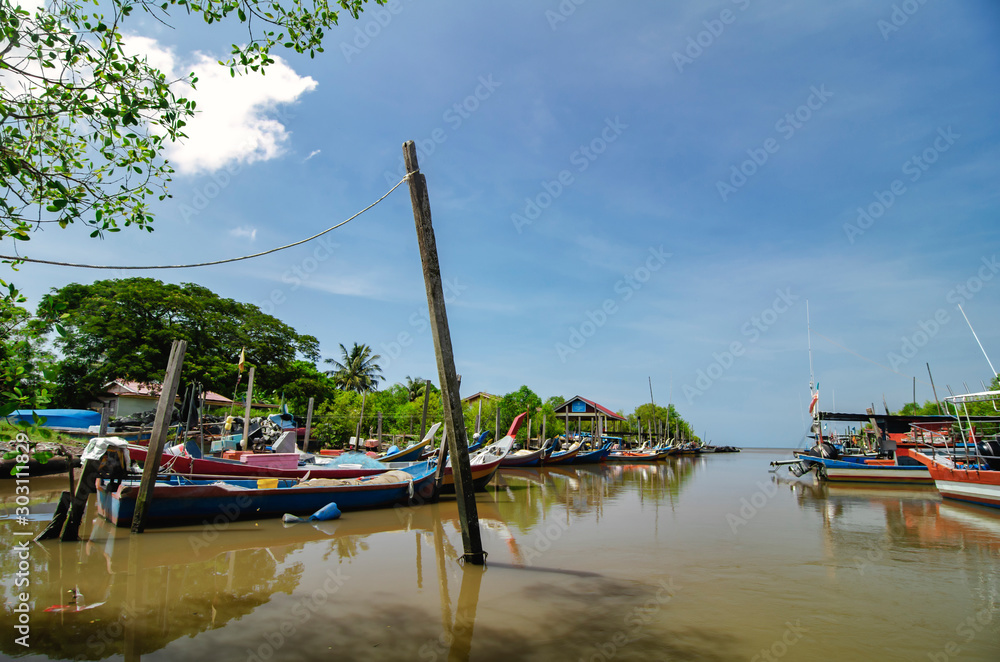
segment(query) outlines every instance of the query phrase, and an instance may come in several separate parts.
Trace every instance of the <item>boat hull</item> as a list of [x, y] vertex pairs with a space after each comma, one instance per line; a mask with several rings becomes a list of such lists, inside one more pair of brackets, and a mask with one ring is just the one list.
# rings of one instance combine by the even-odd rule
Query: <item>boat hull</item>
[[934, 485], [934, 480], [925, 466], [919, 465], [896, 465], [866, 464], [862, 462], [851, 462], [804, 456], [800, 456], [803, 462], [808, 465], [817, 465], [820, 477], [831, 482], [855, 482], [910, 485]]
[[544, 449], [540, 449], [529, 454], [520, 455], [508, 454], [501, 462], [501, 467], [536, 467], [541, 465], [541, 460]]
[[541, 463], [545, 466], [553, 466], [565, 464], [572, 464], [579, 453], [579, 448], [575, 449], [553, 454], [543, 458]]
[[938, 490], [945, 498], [972, 503], [1000, 509], [1000, 471], [980, 469], [955, 468], [919, 451], [910, 453], [916, 459], [926, 466]]
[[[489, 464], [471, 465], [474, 491], [484, 491], [499, 469], [501, 465], [501, 460], [499, 459]], [[453, 471], [451, 465], [446, 466], [442, 477], [441, 494], [455, 494], [455, 483]]]
[[609, 447], [583, 453], [578, 453], [571, 463], [575, 465], [580, 464], [589, 464], [600, 463], [604, 461], [610, 452]]
[[[308, 515], [331, 503], [336, 503], [341, 511], [361, 510], [384, 507], [407, 502], [411, 497], [411, 482], [310, 487], [290, 487], [295, 481], [278, 479], [279, 487], [260, 487], [256, 479], [227, 481], [246, 489], [231, 489], [205, 481], [199, 484], [158, 484], [154, 487], [145, 524], [149, 528], [190, 524], [216, 524], [242, 520], [276, 518], [285, 514]], [[103, 480], [98, 480], [98, 513], [117, 527], [130, 527], [134, 515], [139, 486], [137, 480], [124, 483], [111, 493]], [[434, 468], [413, 468], [412, 494], [425, 499], [433, 494]]]
[[425, 439], [420, 442], [399, 451], [393, 454], [377, 458], [380, 462], [399, 462], [418, 461], [431, 440]]

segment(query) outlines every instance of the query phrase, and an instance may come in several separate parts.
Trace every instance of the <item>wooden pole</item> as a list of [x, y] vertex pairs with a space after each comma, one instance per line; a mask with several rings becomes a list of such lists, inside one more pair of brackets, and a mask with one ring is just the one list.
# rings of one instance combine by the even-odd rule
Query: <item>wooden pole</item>
[[416, 149], [413, 141], [408, 141], [403, 145], [404, 159], [408, 175], [416, 231], [421, 257], [439, 377], [441, 384], [443, 410], [456, 491], [459, 519], [461, 524], [465, 562], [484, 566], [486, 555], [483, 550], [468, 450], [467, 437], [461, 403], [437, 251], [425, 178], [419, 171]]
[[526, 442], [525, 449], [531, 449], [532, 429], [532, 419], [530, 413], [527, 418], [526, 438]]
[[102, 403], [100, 427], [98, 436], [103, 437], [107, 435], [110, 413], [109, 403]]
[[362, 438], [361, 440], [362, 423], [364, 415], [365, 406], [367, 391], [362, 392], [362, 400], [361, 411], [356, 429], [356, 449], [358, 452], [362, 452]]
[[240, 446], [242, 450], [249, 450], [249, 427], [252, 398], [255, 367], [251, 366], [249, 370], [245, 412], [243, 422], [243, 432]]
[[495, 414], [495, 424], [494, 439], [500, 439], [499, 431], [500, 433], [501, 415], [500, 406], [499, 401], [496, 405]]
[[[136, 502], [131, 531], [136, 534], [144, 531], [145, 521], [152, 498], [155, 481], [162, 455], [171, 418], [171, 414], [178, 388], [187, 342], [183, 340], [175, 340], [172, 346], [166, 372], [158, 402], [146, 460]], [[253, 374], [251, 367], [251, 382]]]
[[383, 434], [382, 429], [383, 418], [383, 414], [380, 410], [377, 415], [377, 441], [381, 450], [382, 438]]
[[934, 384], [932, 375], [929, 367], [929, 363], [926, 363], [927, 368], [932, 388], [932, 391], [934, 395], [938, 410], [939, 414], [943, 414], [942, 407], [938, 398]]
[[303, 443], [303, 452], [308, 452], [309, 441], [310, 437], [312, 418], [314, 403], [314, 397], [310, 397], [308, 402], [305, 429], [305, 435]]
[[481, 424], [482, 412], [483, 398], [480, 396], [478, 404], [478, 410], [475, 423], [475, 433], [478, 435], [481, 431]]
[[424, 389], [424, 394], [422, 415], [420, 433], [418, 441], [423, 440], [427, 429], [427, 423], [428, 407], [431, 381], [426, 379]]

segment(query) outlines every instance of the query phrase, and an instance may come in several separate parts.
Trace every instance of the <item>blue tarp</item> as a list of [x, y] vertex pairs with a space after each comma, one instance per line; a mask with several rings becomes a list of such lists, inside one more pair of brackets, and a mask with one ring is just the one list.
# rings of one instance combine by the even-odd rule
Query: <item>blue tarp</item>
[[68, 409], [38, 409], [36, 410], [16, 410], [7, 417], [8, 421], [15, 424], [23, 422], [33, 423], [33, 413], [44, 420], [43, 427], [84, 429], [101, 423], [101, 412], [90, 410]]

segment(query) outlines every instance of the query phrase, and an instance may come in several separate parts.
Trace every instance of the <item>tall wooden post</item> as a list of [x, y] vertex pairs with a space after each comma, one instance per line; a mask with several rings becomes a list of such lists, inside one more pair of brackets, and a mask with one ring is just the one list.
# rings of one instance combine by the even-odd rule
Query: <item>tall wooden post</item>
[[379, 411], [377, 415], [377, 439], [380, 450], [381, 448], [383, 431], [382, 433], [383, 412]]
[[478, 404], [478, 410], [475, 423], [475, 432], [478, 436], [481, 430], [481, 424], [482, 410], [483, 398], [480, 396]]
[[500, 440], [499, 431], [500, 433], [501, 417], [500, 405], [497, 401], [495, 412], [495, 422], [494, 439]]
[[310, 437], [312, 418], [314, 403], [314, 397], [310, 397], [308, 402], [305, 429], [305, 434], [303, 444], [303, 452], [308, 452], [309, 441]]
[[249, 424], [252, 401], [253, 383], [254, 379], [255, 367], [251, 366], [249, 371], [246, 404], [243, 422], [243, 432], [240, 446], [242, 450], [249, 450]]
[[465, 428], [442, 283], [425, 176], [419, 172], [416, 149], [413, 140], [403, 144], [404, 158], [408, 175], [416, 231], [421, 257], [439, 377], [441, 384], [443, 412], [456, 490], [458, 511], [462, 532], [464, 552], [463, 559], [475, 565], [484, 565], [486, 556], [483, 550], [468, 450], [467, 433]]
[[143, 533], [145, 524], [145, 520], [152, 497], [155, 480], [162, 456], [168, 429], [170, 425], [171, 415], [178, 388], [187, 342], [183, 340], [175, 340], [172, 346], [167, 369], [158, 402], [146, 460], [135, 507], [131, 530], [132, 533]]

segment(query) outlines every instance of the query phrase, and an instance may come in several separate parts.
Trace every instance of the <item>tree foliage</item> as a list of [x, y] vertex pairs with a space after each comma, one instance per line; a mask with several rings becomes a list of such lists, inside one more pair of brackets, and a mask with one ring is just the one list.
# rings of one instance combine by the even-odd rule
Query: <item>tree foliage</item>
[[368, 345], [355, 343], [350, 350], [340, 343], [341, 355], [340, 361], [330, 358], [326, 359], [326, 363], [334, 365], [335, 370], [327, 372], [339, 389], [360, 392], [377, 390], [378, 382], [384, 379], [381, 372], [381, 367], [375, 362], [382, 357], [373, 353]]
[[[44, 296], [39, 307], [47, 310], [59, 305], [65, 314], [65, 333], [54, 341], [62, 356], [56, 377], [56, 401], [65, 406], [83, 406], [111, 380], [124, 379], [146, 382], [162, 380], [173, 339], [182, 339], [189, 342], [181, 375], [184, 382], [198, 381], [207, 388], [224, 394], [235, 386], [239, 353], [245, 347], [247, 364], [256, 366], [255, 383], [263, 390], [277, 390], [289, 381], [288, 367], [300, 356], [314, 363], [318, 358], [318, 341], [312, 336], [299, 334], [279, 320], [262, 312], [257, 306], [224, 298], [197, 284], [166, 284], [149, 277], [98, 281], [90, 285], [70, 284]], [[41, 326], [45, 332], [54, 325], [48, 321]]]
[[274, 62], [270, 52], [276, 46], [311, 55], [321, 52], [325, 31], [337, 24], [339, 7], [357, 18], [366, 0], [293, 0], [281, 4], [275, 0], [166, 0], [156, 3], [139, 0], [68, 0], [53, 2], [32, 12], [5, 0], [0, 6], [0, 190], [0, 240], [9, 236], [15, 243], [29, 240], [31, 232], [45, 222], [65, 227], [78, 220], [91, 228], [91, 237], [132, 225], [151, 231], [150, 198], [164, 199], [172, 168], [161, 156], [167, 144], [184, 137], [183, 129], [196, 107], [180, 91], [197, 82], [193, 75], [182, 81], [170, 80], [141, 54], [130, 50], [123, 34], [124, 25], [137, 8], [166, 24], [172, 7], [180, 5], [186, 13], [200, 15], [206, 23], [238, 22], [246, 26], [250, 38], [245, 44], [233, 45], [226, 63], [234, 76], [239, 71], [257, 71]]

